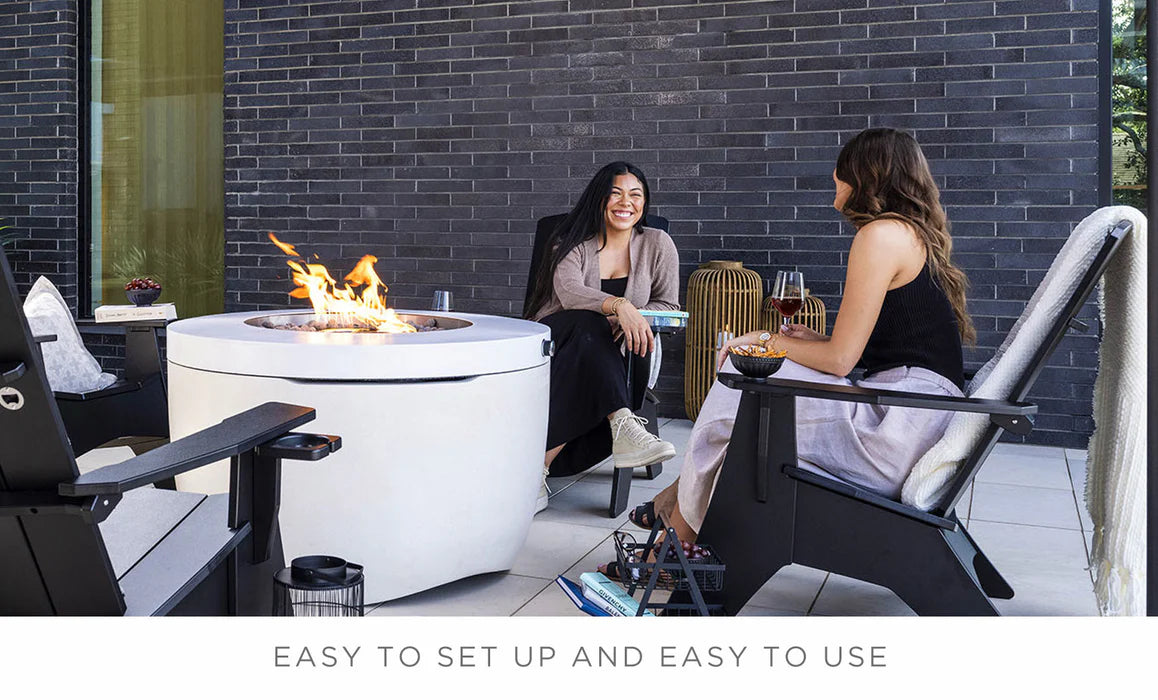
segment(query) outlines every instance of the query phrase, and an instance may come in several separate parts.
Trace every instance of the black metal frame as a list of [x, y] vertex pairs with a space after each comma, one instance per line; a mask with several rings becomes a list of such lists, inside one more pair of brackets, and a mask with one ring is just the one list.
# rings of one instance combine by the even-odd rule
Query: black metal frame
[[77, 317], [86, 317], [93, 312], [92, 286], [91, 177], [92, 143], [91, 145], [91, 6], [81, 3], [77, 10], [77, 55], [76, 59], [77, 109], [77, 249]]
[[[341, 447], [340, 438], [299, 434], [289, 432], [315, 418], [312, 408], [276, 403], [263, 404], [212, 427], [137, 457], [80, 475], [55, 399], [50, 390], [39, 350], [26, 321], [7, 260], [0, 255], [0, 402], [0, 510], [0, 559], [3, 563], [0, 614], [118, 615], [123, 614], [269, 614], [272, 603], [271, 573], [284, 564], [278, 530], [281, 459], [318, 459]], [[232, 462], [229, 494], [207, 497], [163, 491], [137, 489], [228, 457]], [[135, 510], [131, 539], [142, 540], [136, 526], [171, 520], [151, 538], [118, 550], [119, 540], [107, 538], [100, 523], [131, 502]], [[109, 552], [134, 551], [129, 568], [117, 573]]]
[[[784, 565], [798, 563], [881, 585], [893, 590], [911, 609], [922, 615], [997, 615], [990, 598], [1009, 599], [1014, 593], [957, 519], [953, 509], [1005, 429], [1022, 434], [1030, 432], [1036, 407], [1023, 401], [1052, 351], [1069, 328], [1132, 224], [1122, 221], [1110, 232], [1084, 277], [1005, 401], [937, 396], [775, 379], [754, 379], [735, 374], [720, 374], [719, 381], [743, 392], [730, 444], [699, 538], [712, 544], [728, 568], [728, 582], [722, 594], [704, 594], [707, 602], [721, 604], [727, 614], [737, 614], [755, 592]], [[937, 505], [926, 512], [851, 485], [798, 467], [795, 425], [795, 402], [798, 397], [987, 414], [991, 422]]]
[[[645, 382], [640, 386], [635, 377], [636, 373], [645, 373], [650, 369], [651, 352], [641, 357], [630, 353], [625, 355], [628, 389], [633, 411], [647, 421], [646, 429], [659, 438], [658, 412], [658, 400], [654, 393], [648, 389]], [[526, 287], [526, 298], [529, 299], [533, 288], [536, 273], [542, 263], [548, 239], [566, 215], [558, 214], [538, 219]], [[634, 475], [635, 469], [615, 469], [612, 478], [612, 487], [607, 515], [613, 518], [625, 512], [629, 501], [631, 481]], [[644, 225], [667, 231], [670, 224], [666, 218], [649, 214], [644, 221]], [[662, 462], [645, 466], [645, 478], [652, 481], [662, 473]], [[672, 333], [674, 329], [653, 326], [653, 333]], [[586, 467], [593, 467], [607, 455]]]

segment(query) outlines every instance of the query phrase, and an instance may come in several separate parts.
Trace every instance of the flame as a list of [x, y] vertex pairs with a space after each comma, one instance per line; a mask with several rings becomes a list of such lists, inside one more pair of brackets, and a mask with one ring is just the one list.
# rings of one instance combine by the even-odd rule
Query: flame
[[[292, 245], [283, 243], [270, 232], [269, 239], [285, 253], [302, 261], [288, 260], [287, 264], [292, 270], [292, 278], [297, 287], [289, 293], [291, 297], [310, 300], [316, 314], [340, 314], [340, 326], [351, 327], [368, 326], [380, 332], [395, 333], [406, 333], [417, 332], [414, 326], [398, 318], [394, 310], [386, 307], [385, 296], [388, 288], [377, 275], [373, 266], [378, 259], [371, 255], [365, 255], [344, 279], [347, 284], [341, 286], [329, 273], [324, 265], [307, 263]], [[360, 293], [353, 288], [365, 286]]]

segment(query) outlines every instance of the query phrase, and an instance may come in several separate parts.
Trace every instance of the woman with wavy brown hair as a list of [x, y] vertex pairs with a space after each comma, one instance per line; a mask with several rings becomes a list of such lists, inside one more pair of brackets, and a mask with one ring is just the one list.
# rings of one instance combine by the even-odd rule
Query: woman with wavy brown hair
[[[834, 206], [857, 229], [849, 251], [843, 298], [830, 336], [823, 336], [797, 324], [782, 326], [777, 334], [759, 330], [733, 339], [721, 349], [718, 361], [723, 371], [733, 371], [726, 356], [732, 347], [763, 343], [787, 351], [787, 358], [775, 377], [850, 386], [847, 376], [857, 365], [865, 369], [857, 385], [881, 389], [961, 396], [964, 384], [961, 342], [972, 343], [976, 334], [965, 305], [966, 277], [951, 261], [952, 240], [936, 186], [923, 153], [912, 135], [892, 129], [876, 128], [858, 133], [841, 149], [834, 172]], [[919, 457], [941, 437], [951, 416], [949, 412], [797, 398], [796, 407], [798, 453], [803, 465], [894, 499]], [[702, 522], [729, 440], [742, 392], [714, 384], [693, 427], [678, 481], [652, 501], [632, 510], [631, 521], [649, 528], [658, 511], [666, 514], [682, 540], [694, 540]]]

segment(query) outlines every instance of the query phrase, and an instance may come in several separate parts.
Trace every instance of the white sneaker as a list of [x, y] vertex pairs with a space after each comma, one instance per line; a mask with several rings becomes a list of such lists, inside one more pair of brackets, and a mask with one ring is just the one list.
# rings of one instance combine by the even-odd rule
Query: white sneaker
[[544, 467], [543, 474], [543, 478], [539, 495], [537, 500], [535, 512], [536, 514], [544, 510], [548, 507], [548, 503], [550, 492], [546, 481], [549, 470], [549, 467]]
[[634, 468], [668, 460], [675, 456], [676, 451], [672, 443], [662, 440], [648, 432], [643, 426], [647, 423], [646, 419], [636, 416], [626, 407], [615, 412], [610, 419], [613, 441], [612, 452], [615, 468]]

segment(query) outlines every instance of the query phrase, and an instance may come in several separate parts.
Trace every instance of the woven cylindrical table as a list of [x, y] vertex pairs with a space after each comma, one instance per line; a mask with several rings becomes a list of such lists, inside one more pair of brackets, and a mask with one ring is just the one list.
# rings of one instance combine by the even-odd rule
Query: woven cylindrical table
[[[822, 300], [809, 294], [805, 288], [805, 299], [802, 307], [793, 318], [793, 322], [803, 325], [823, 335], [826, 335], [826, 307]], [[784, 322], [783, 315], [772, 305], [772, 297], [770, 296], [764, 299], [761, 315], [760, 327], [775, 333]]]
[[759, 325], [762, 282], [758, 273], [744, 268], [742, 262], [726, 261], [711, 261], [702, 265], [690, 276], [686, 298], [689, 317], [686, 334], [685, 357], [685, 409], [689, 418], [694, 420], [716, 376], [716, 358], [720, 342], [728, 337], [754, 331]]

